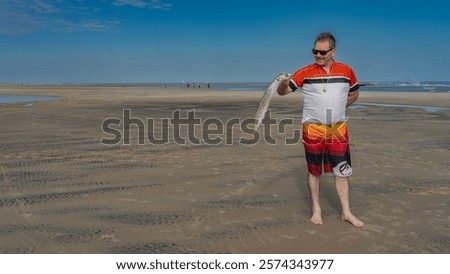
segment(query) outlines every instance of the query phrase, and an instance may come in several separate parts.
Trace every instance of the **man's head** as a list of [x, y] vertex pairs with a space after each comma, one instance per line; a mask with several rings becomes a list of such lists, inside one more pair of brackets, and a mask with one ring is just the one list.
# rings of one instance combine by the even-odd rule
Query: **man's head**
[[326, 67], [330, 66], [334, 57], [336, 50], [336, 41], [334, 37], [331, 33], [327, 32], [323, 32], [325, 33], [320, 33], [317, 37], [315, 41], [313, 50], [312, 50], [316, 63], [317, 64], [321, 66]]

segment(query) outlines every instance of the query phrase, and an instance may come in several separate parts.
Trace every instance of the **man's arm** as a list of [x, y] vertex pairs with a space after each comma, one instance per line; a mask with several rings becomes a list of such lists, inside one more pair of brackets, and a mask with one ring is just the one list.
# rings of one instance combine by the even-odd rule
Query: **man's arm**
[[293, 92], [293, 91], [289, 85], [289, 83], [290, 79], [285, 79], [287, 80], [282, 80], [279, 85], [277, 89], [278, 94], [281, 95], [285, 95], [290, 93]]
[[350, 92], [348, 95], [346, 107], [349, 107], [351, 105], [358, 99], [359, 95], [359, 90], [355, 90], [357, 91]]

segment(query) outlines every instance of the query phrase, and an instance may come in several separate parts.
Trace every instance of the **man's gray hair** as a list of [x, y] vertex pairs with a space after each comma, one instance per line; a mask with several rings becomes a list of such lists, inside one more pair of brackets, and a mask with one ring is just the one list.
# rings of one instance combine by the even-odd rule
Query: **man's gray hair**
[[333, 35], [332, 33], [328, 32], [321, 32], [317, 37], [314, 43], [314, 44], [319, 41], [324, 41], [328, 40], [331, 48], [335, 48], [336, 46], [336, 40]]

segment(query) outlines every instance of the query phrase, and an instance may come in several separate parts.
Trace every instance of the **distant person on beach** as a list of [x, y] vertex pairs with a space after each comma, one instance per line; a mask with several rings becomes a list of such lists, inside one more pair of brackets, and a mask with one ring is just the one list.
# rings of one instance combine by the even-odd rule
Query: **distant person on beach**
[[304, 146], [308, 172], [307, 181], [310, 192], [312, 207], [312, 213], [311, 222], [315, 224], [323, 224], [319, 195], [320, 177], [323, 171], [328, 173], [333, 171], [336, 189], [342, 208], [341, 219], [350, 223], [356, 227], [363, 227], [364, 223], [351, 213], [349, 199], [349, 177], [352, 173], [347, 127], [345, 114], [346, 108], [355, 102], [359, 95], [359, 86], [355, 74], [350, 66], [334, 61], [336, 50], [336, 40], [331, 33], [326, 32], [318, 35], [314, 43], [313, 54], [315, 62], [296, 71], [291, 78], [281, 82], [277, 90], [280, 95], [285, 95], [299, 89], [303, 92], [304, 100], [302, 121], [303, 125], [302, 139]]

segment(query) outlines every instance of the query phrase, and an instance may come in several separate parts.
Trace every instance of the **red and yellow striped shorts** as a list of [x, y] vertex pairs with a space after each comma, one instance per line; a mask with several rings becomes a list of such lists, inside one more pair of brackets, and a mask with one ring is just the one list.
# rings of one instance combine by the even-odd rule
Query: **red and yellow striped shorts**
[[331, 125], [312, 124], [308, 123], [303, 124], [303, 141], [308, 170], [312, 174], [318, 176], [322, 174], [322, 168], [325, 173], [333, 172], [335, 176], [344, 177], [350, 176], [352, 172], [350, 155], [349, 140], [347, 130], [347, 126], [345, 122], [341, 122]]

